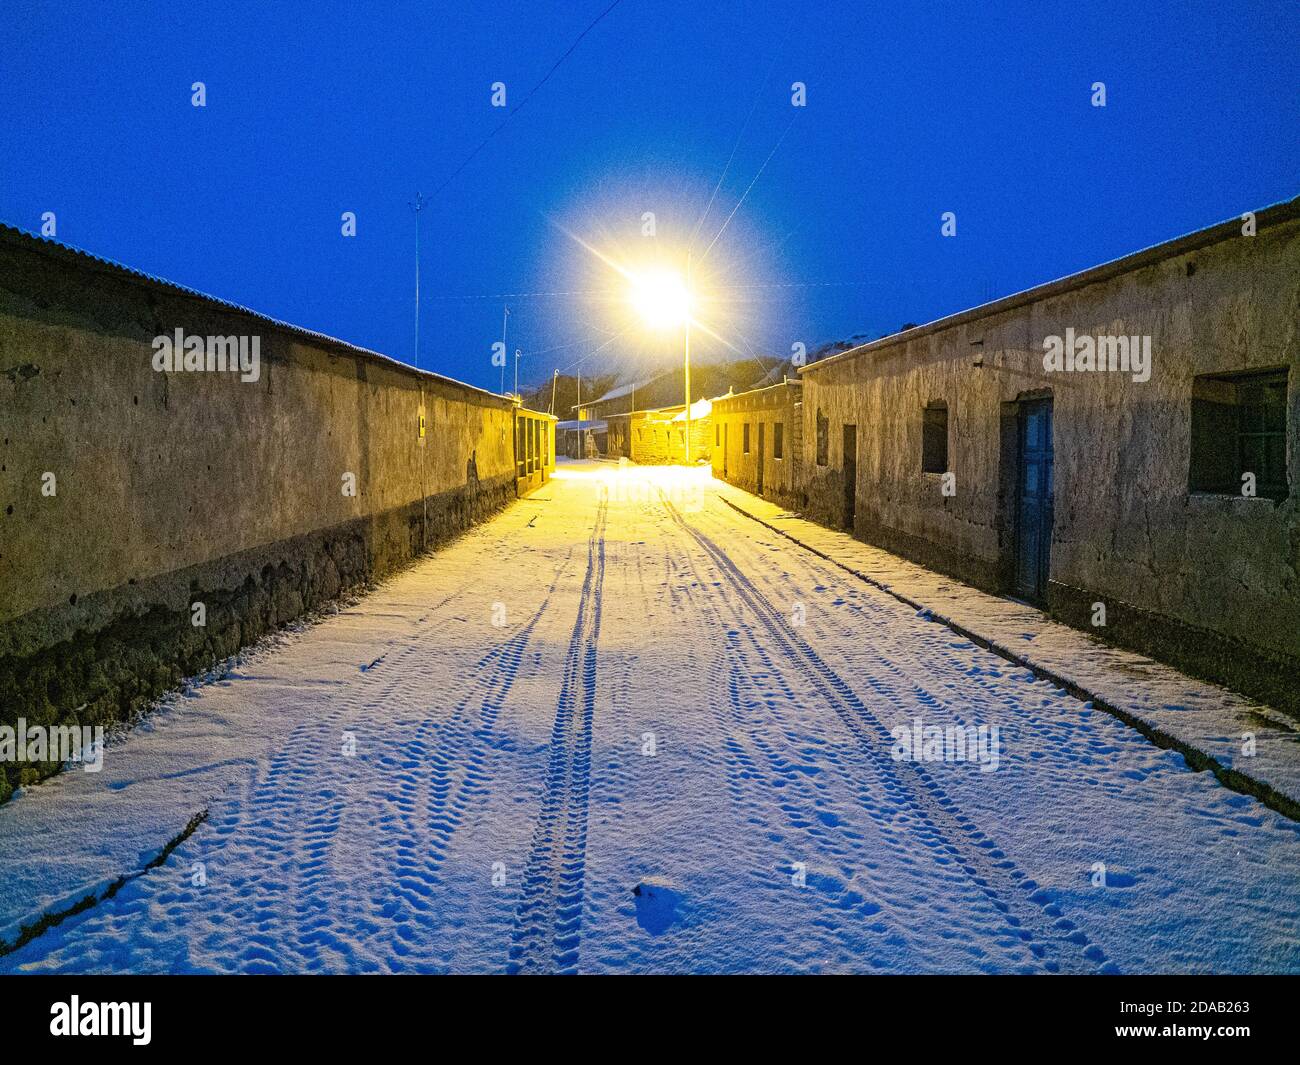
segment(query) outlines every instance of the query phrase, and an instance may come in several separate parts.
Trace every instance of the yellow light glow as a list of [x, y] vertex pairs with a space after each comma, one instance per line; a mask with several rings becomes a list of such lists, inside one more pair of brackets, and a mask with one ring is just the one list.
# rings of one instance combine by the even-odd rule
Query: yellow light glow
[[681, 276], [676, 271], [661, 269], [630, 275], [630, 301], [648, 327], [657, 330], [668, 330], [681, 327], [690, 321], [693, 301], [691, 292]]

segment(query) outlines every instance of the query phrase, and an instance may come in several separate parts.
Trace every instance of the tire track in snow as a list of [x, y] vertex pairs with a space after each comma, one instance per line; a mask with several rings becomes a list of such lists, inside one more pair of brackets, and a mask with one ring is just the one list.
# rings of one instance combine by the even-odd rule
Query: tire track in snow
[[[421, 930], [445, 919], [433, 900], [443, 849], [430, 859], [430, 843], [445, 845], [460, 818], [444, 823], [441, 837], [429, 830], [439, 782], [429, 768], [440, 753], [451, 769], [442, 798], [455, 802], [464, 783], [457, 770], [472, 763], [463, 748], [448, 749], [453, 738], [471, 746], [476, 736], [464, 722], [479, 707], [500, 706], [518, 671], [528, 636], [519, 631], [445, 678], [435, 704], [429, 704], [429, 655], [441, 629], [432, 625], [413, 632], [410, 644], [329, 697], [326, 712], [296, 725], [242, 797], [232, 796], [221, 805], [206, 859], [240, 871], [234, 877], [248, 911], [256, 916], [253, 930], [228, 926], [216, 930], [204, 945], [213, 956], [234, 961], [234, 970], [258, 972], [353, 970], [372, 971], [412, 965]], [[339, 827], [360, 814], [384, 843], [370, 876], [356, 880], [356, 868], [338, 856]], [[366, 757], [342, 758], [335, 743], [341, 727], [355, 732]], [[441, 599], [425, 617], [477, 587], [472, 581]], [[358, 925], [373, 929], [354, 954], [348, 944]], [[415, 725], [395, 746], [389, 730]], [[570, 559], [561, 559], [549, 590], [554, 589]], [[547, 605], [545, 601], [525, 627], [528, 635]], [[407, 706], [421, 715], [417, 721], [403, 720]], [[183, 909], [171, 914], [176, 924], [185, 921]]]
[[[967, 876], [952, 863], [938, 862], [928, 874], [913, 860], [917, 847], [916, 831], [901, 801], [879, 798], [880, 785], [861, 780], [861, 766], [830, 756], [831, 767], [878, 831], [879, 841], [870, 841], [839, 810], [834, 790], [802, 772], [806, 749], [790, 750], [786, 711], [803, 703], [760, 633], [741, 617], [724, 619], [718, 600], [727, 593], [720, 573], [704, 577], [689, 546], [699, 547], [685, 527], [658, 505], [658, 511], [677, 532], [683, 547], [672, 554], [703, 593], [695, 608], [708, 617], [713, 631], [726, 633], [709, 672], [711, 690], [728, 695], [714, 704], [722, 733], [727, 785], [733, 805], [770, 840], [777, 827], [772, 811], [777, 810], [796, 848], [801, 840], [817, 854], [833, 858], [832, 871], [854, 864], [872, 885], [866, 894], [835, 874], [817, 876], [817, 887], [829, 907], [812, 921], [837, 941], [844, 956], [869, 959], [873, 968], [887, 968], [881, 956], [896, 954], [896, 941], [925, 956], [924, 940], [917, 941], [908, 917], [918, 905], [928, 905], [939, 919], [948, 918], [948, 891], [931, 900], [935, 876], [945, 888], [951, 880], [971, 888]], [[1010, 965], [1024, 958], [1023, 941], [998, 910], [989, 905], [981, 917], [992, 924], [982, 942], [978, 935], [965, 949], [979, 969], [992, 952], [995, 925], [1008, 928], [997, 941]], [[880, 877], [876, 843], [882, 843], [896, 855], [887, 880]], [[755, 871], [754, 890], [771, 890], [771, 871]], [[942, 843], [931, 834], [920, 841], [931, 850], [938, 850]], [[966, 932], [972, 932], [969, 915], [960, 915]]]
[[[376, 883], [371, 893], [373, 910], [394, 925], [390, 949], [406, 965], [417, 959], [418, 944], [435, 942], [456, 908], [438, 905], [435, 897], [442, 867], [454, 837], [475, 800], [488, 792], [489, 756], [497, 719], [521, 671], [533, 633], [546, 614], [555, 590], [572, 560], [572, 550], [560, 560], [540, 605], [515, 633], [486, 652], [454, 683], [451, 710], [443, 720], [424, 719], [404, 748], [402, 758], [385, 758], [385, 774], [397, 779], [397, 795], [381, 795], [394, 803], [397, 813], [386, 815], [375, 827], [393, 856], [393, 880]], [[436, 959], [420, 956], [418, 964], [438, 969]], [[417, 672], [421, 688], [427, 688], [427, 674]]]
[[662, 500], [671, 517], [699, 543], [740, 598], [762, 624], [773, 645], [781, 650], [807, 683], [832, 707], [877, 768], [886, 789], [904, 802], [973, 883], [1008, 922], [1047, 971], [1090, 971], [1105, 963], [1107, 957], [1074, 924], [1061, 916], [1058, 908], [969, 818], [965, 817], [928, 772], [913, 762], [885, 761], [879, 752], [892, 746], [892, 734], [840, 676], [831, 669], [803, 639], [791, 631], [783, 616], [710, 538], [686, 522], [666, 496]]
[[592, 720], [594, 713], [597, 655], [605, 566], [605, 529], [608, 513], [608, 487], [603, 488], [588, 546], [588, 564], [575, 623], [565, 661], [552, 736], [543, 799], [523, 880], [507, 968], [510, 973], [574, 972], [577, 967], [582, 920], [591, 766]]

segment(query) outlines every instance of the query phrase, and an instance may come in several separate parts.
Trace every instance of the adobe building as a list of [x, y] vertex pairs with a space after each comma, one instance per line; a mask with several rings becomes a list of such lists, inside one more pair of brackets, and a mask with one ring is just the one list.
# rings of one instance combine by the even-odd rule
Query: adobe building
[[[1300, 437], [1300, 199], [1295, 199], [988, 304], [850, 350], [803, 368], [802, 445], [809, 516], [973, 585], [1037, 603], [1062, 620], [1293, 710], [1300, 710]], [[733, 438], [722, 465], [728, 478], [748, 476]]]
[[[687, 429], [686, 409], [684, 404], [651, 410], [634, 411], [621, 417], [610, 416], [610, 437], [626, 441], [628, 451], [614, 453], [611, 458], [623, 453], [638, 465], [679, 465], [687, 463], [686, 441]], [[689, 461], [691, 465], [709, 461], [712, 453], [711, 400], [701, 399], [691, 404]]]
[[712, 409], [713, 441], [712, 463], [714, 476], [794, 510], [802, 510], [806, 504], [803, 465], [802, 382], [786, 380], [767, 387], [714, 400]]
[[[622, 383], [571, 408], [576, 418], [560, 423], [563, 452], [573, 457], [627, 458], [642, 464], [680, 464], [685, 462], [684, 376], [679, 366]], [[758, 358], [736, 362], [700, 363], [692, 367], [692, 397], [718, 396], [737, 387], [751, 388], [784, 366], [781, 360]], [[697, 399], [692, 403], [691, 464], [709, 460], [713, 445], [708, 426], [710, 399]]]

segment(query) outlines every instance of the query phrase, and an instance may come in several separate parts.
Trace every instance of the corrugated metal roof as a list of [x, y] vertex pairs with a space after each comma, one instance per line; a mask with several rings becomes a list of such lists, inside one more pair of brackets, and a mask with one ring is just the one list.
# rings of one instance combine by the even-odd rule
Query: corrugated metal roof
[[575, 420], [559, 421], [556, 426], [557, 430], [567, 430], [576, 431], [579, 429], [588, 430], [603, 431], [607, 430], [607, 421], [597, 419], [581, 421]]
[[0, 221], [0, 239], [10, 244], [49, 255], [54, 258], [85, 267], [93, 264], [102, 271], [173, 293], [202, 301], [254, 319], [305, 339], [384, 363], [394, 368], [489, 397], [507, 406], [514, 406], [513, 399], [434, 372], [422, 369], [383, 354], [319, 332], [274, 318], [242, 305], [167, 280], [48, 237], [41, 236]]

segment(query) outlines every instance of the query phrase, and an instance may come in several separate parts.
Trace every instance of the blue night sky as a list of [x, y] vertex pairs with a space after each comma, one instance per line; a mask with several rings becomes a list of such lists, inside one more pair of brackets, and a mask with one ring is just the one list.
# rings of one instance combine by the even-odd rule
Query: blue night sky
[[[1299, 193], [1300, 6], [1294, 3], [706, 4], [693, 0], [620, 0], [517, 112], [511, 112], [610, 3], [372, 4], [4, 3], [0, 97], [0, 219], [31, 232], [54, 210], [59, 240], [288, 321], [413, 361], [414, 192], [432, 197], [424, 213], [420, 365], [491, 389], [500, 383], [489, 351], [510, 304], [508, 348], [523, 347], [527, 382], [576, 363], [593, 372], [676, 358], [672, 342], [630, 331], [618, 276], [566, 232], [624, 263], [681, 255], [730, 157], [730, 165], [694, 243], [701, 253], [752, 181], [752, 190], [698, 271], [709, 301], [700, 312], [735, 351], [789, 354], [790, 345], [892, 331], [1051, 279]], [[957, 237], [940, 237], [941, 212], [957, 213]], [[341, 212], [357, 212], [357, 237], [341, 236]], [[491, 84], [506, 83], [507, 109], [491, 107]], [[807, 107], [791, 107], [793, 81], [807, 83]], [[1107, 107], [1090, 106], [1092, 82], [1106, 83]], [[207, 107], [190, 106], [193, 81], [206, 83]], [[655, 211], [657, 236], [640, 235], [642, 212]], [[699, 338], [700, 356], [727, 352], [721, 341]], [[505, 118], [505, 124], [457, 174], [467, 157]]]

